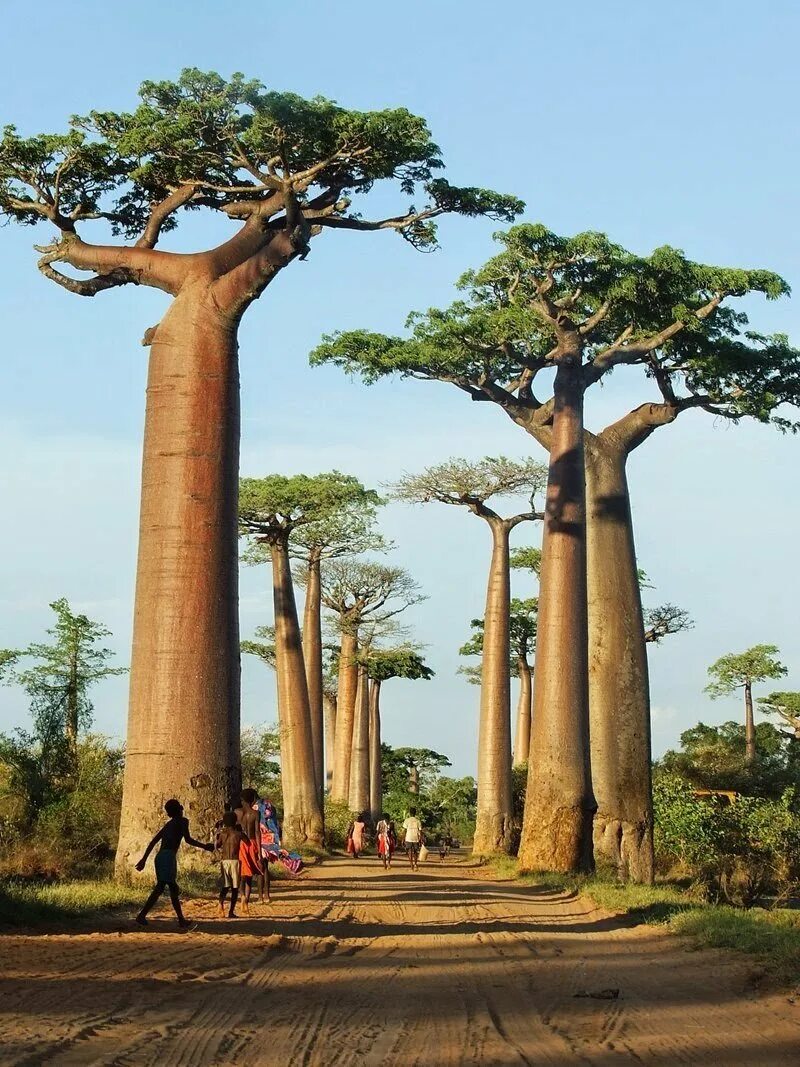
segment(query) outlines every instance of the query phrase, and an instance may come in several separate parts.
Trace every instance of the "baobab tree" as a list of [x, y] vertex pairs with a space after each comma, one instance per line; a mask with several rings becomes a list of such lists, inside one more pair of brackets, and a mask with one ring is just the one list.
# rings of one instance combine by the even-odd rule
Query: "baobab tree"
[[[238, 777], [239, 649], [237, 610], [237, 488], [239, 443], [238, 326], [246, 309], [290, 262], [307, 257], [313, 238], [329, 229], [365, 232], [393, 230], [421, 249], [435, 244], [435, 218], [447, 212], [512, 220], [522, 207], [518, 199], [475, 188], [456, 188], [437, 175], [444, 165], [424, 120], [402, 109], [365, 112], [346, 109], [329, 100], [271, 91], [257, 81], [186, 69], [177, 81], [145, 81], [132, 112], [97, 111], [71, 118], [64, 133], [23, 136], [11, 125], [0, 139], [0, 211], [8, 220], [55, 229], [55, 240], [38, 247], [41, 275], [73, 294], [90, 297], [127, 284], [150, 286], [174, 297], [166, 315], [143, 336], [150, 349], [128, 739], [118, 863], [124, 869], [151, 836], [165, 794], [191, 798], [194, 823], [210, 826]], [[182, 255], [159, 247], [186, 211], [203, 211], [229, 218], [238, 230], [216, 247]], [[371, 221], [349, 207], [353, 197], [366, 194], [384, 179], [423, 206]], [[85, 225], [106, 224], [115, 243], [88, 241]]]
[[687, 611], [668, 603], [652, 608], [645, 609], [643, 615], [645, 643], [658, 643], [667, 636], [692, 629], [694, 624]]
[[348, 803], [350, 798], [351, 769], [358, 676], [359, 631], [366, 627], [380, 627], [413, 605], [425, 599], [416, 583], [404, 569], [366, 560], [339, 558], [331, 561], [322, 572], [322, 603], [334, 617], [340, 638], [334, 759], [330, 795], [333, 802]]
[[[691, 262], [677, 249], [661, 248], [648, 257], [634, 256], [596, 232], [563, 238], [538, 225], [520, 225], [498, 236], [505, 249], [478, 271], [465, 274], [458, 284], [467, 296], [447, 308], [409, 317], [410, 335], [400, 338], [356, 330], [327, 337], [312, 355], [312, 363], [333, 362], [369, 381], [393, 374], [451, 383], [475, 400], [492, 402], [550, 452], [550, 494], [543, 549], [534, 715], [543, 734], [531, 771], [520, 861], [533, 868], [568, 869], [591, 866], [591, 815], [596, 806], [594, 848], [632, 880], [650, 881], [653, 873], [649, 703], [647, 660], [626, 473], [627, 457], [655, 431], [693, 409], [735, 421], [748, 416], [786, 429], [779, 405], [798, 400], [800, 358], [784, 337], [756, 335], [747, 330], [747, 317], [724, 302], [756, 291], [774, 299], [789, 291], [783, 279], [768, 271], [721, 268]], [[657, 393], [599, 433], [581, 432], [584, 394], [624, 365], [642, 371]], [[538, 391], [542, 373], [557, 370], [551, 395]], [[589, 696], [591, 707], [591, 783], [587, 756]]]
[[383, 795], [381, 760], [382, 743], [381, 722], [381, 695], [383, 683], [393, 678], [418, 679], [430, 680], [435, 672], [427, 665], [417, 649], [406, 645], [393, 648], [371, 648], [358, 656], [369, 680], [369, 808], [373, 822], [377, 823], [382, 813]]
[[[509, 605], [509, 630], [510, 670], [516, 672], [519, 685], [516, 722], [512, 755], [512, 766], [526, 764], [529, 760], [532, 707], [532, 669], [531, 658], [535, 652], [536, 625], [539, 601], [535, 598], [524, 600], [512, 598]], [[474, 634], [459, 650], [459, 654], [465, 656], [482, 656], [484, 645], [484, 619], [472, 619], [470, 625]], [[481, 667], [470, 667], [459, 669], [472, 682], [480, 684]]]
[[278, 713], [282, 747], [281, 759], [284, 776], [284, 835], [294, 846], [307, 842], [321, 846], [323, 842], [322, 782], [316, 776], [312, 727], [302, 643], [290, 564], [289, 543], [291, 535], [302, 526], [323, 521], [330, 515], [337, 514], [364, 490], [357, 480], [335, 471], [329, 474], [284, 476], [272, 475], [262, 479], [245, 478], [240, 481], [239, 522], [244, 535], [268, 549], [272, 566], [274, 607], [275, 665], [278, 687]]
[[[289, 539], [289, 556], [303, 562], [302, 576], [305, 592], [302, 633], [302, 645], [309, 700], [315, 776], [320, 796], [324, 787], [323, 661], [320, 586], [320, 569], [324, 560], [371, 550], [379, 551], [388, 546], [375, 528], [376, 507], [383, 502], [375, 491], [366, 488], [353, 476], [334, 471], [326, 475], [327, 495], [316, 500], [312, 507], [311, 519], [294, 526]], [[255, 541], [247, 551], [246, 559], [251, 565], [270, 560], [270, 546]], [[314, 513], [322, 517], [313, 520]]]
[[731, 694], [740, 688], [743, 692], [745, 707], [745, 761], [748, 766], [754, 764], [756, 757], [756, 741], [752, 689], [754, 684], [781, 677], [788, 673], [787, 669], [778, 659], [779, 650], [777, 646], [768, 644], [759, 644], [741, 653], [730, 653], [720, 658], [707, 669], [711, 680], [704, 690], [712, 699]]
[[781, 691], [772, 693], [765, 697], [758, 698], [757, 702], [760, 711], [766, 714], [778, 715], [784, 725], [789, 727], [791, 737], [800, 742], [800, 692], [794, 691]]
[[[546, 473], [543, 465], [530, 461], [515, 461], [502, 456], [485, 458], [476, 462], [456, 459], [428, 468], [419, 475], [406, 475], [392, 486], [392, 495], [397, 499], [412, 503], [438, 502], [463, 507], [488, 524], [492, 538], [492, 553], [487, 584], [478, 740], [477, 819], [473, 847], [477, 855], [512, 850], [514, 839], [511, 776], [509, 641], [510, 580], [509, 572], [510, 532], [523, 522], [544, 518], [542, 514], [534, 509], [533, 498], [543, 489]], [[495, 497], [514, 497], [522, 494], [531, 499], [528, 509], [510, 517], [502, 517], [486, 502]]]

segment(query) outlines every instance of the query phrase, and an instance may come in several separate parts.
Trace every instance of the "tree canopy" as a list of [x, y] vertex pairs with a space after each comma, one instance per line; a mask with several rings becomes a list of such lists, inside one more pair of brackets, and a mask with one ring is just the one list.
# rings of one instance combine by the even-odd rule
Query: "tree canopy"
[[[538, 598], [521, 599], [513, 597], [510, 602], [509, 623], [510, 653], [510, 669], [516, 669], [518, 659], [527, 659], [534, 653], [536, 635], [538, 608]], [[470, 626], [473, 632], [471, 638], [460, 647], [459, 654], [463, 656], [483, 656], [484, 620], [480, 618], [471, 619]], [[480, 683], [480, 668], [467, 667], [458, 669], [474, 684]]]
[[424, 661], [423, 657], [413, 648], [406, 645], [395, 648], [371, 648], [358, 656], [358, 662], [365, 666], [369, 677], [376, 681], [383, 682], [392, 678], [419, 679], [429, 680], [436, 674]]
[[645, 609], [643, 615], [645, 631], [645, 642], [650, 643], [658, 643], [666, 636], [691, 629], [695, 625], [687, 611], [671, 604], [666, 604], [651, 608]]
[[800, 692], [794, 691], [780, 691], [772, 693], [765, 697], [758, 698], [757, 702], [760, 711], [766, 714], [776, 715], [791, 729], [793, 738], [800, 739]]
[[546, 466], [531, 460], [516, 461], [504, 456], [499, 456], [473, 461], [455, 458], [428, 468], [419, 474], [405, 474], [390, 487], [392, 495], [395, 499], [411, 503], [425, 503], [433, 501], [464, 506], [480, 517], [497, 517], [495, 513], [485, 502], [494, 496], [507, 497], [525, 495], [530, 501], [530, 510], [517, 517], [521, 520], [541, 518], [534, 508], [534, 496], [545, 488], [547, 475]]
[[464, 296], [446, 308], [410, 314], [404, 338], [360, 330], [328, 334], [310, 356], [312, 364], [332, 363], [370, 383], [392, 374], [451, 383], [476, 400], [493, 401], [529, 430], [544, 427], [552, 415], [552, 401], [535, 393], [537, 378], [560, 360], [566, 336], [583, 363], [585, 384], [599, 382], [620, 365], [639, 365], [653, 381], [667, 409], [660, 421], [671, 421], [679, 411], [698, 407], [735, 421], [746, 416], [794, 429], [779, 410], [782, 403], [796, 403], [800, 394], [800, 355], [783, 335], [759, 335], [748, 328], [747, 314], [724, 303], [754, 291], [774, 300], [790, 291], [784, 279], [769, 271], [719, 267], [693, 262], [677, 249], [663, 246], [648, 256], [635, 256], [596, 231], [563, 238], [540, 224], [522, 224], [496, 236], [504, 249], [477, 271], [467, 271], [457, 283]]
[[[288, 476], [273, 474], [261, 479], [243, 478], [240, 482], [239, 507], [239, 521], [241, 531], [255, 540], [269, 543], [275, 540], [288, 540], [289, 536], [300, 527], [312, 524], [323, 524], [335, 520], [350, 509], [360, 509], [373, 506], [381, 501], [376, 492], [366, 489], [356, 477], [334, 471], [313, 476], [302, 474]], [[250, 562], [260, 562], [262, 557], [258, 556]]]
[[714, 699], [729, 694], [739, 688], [787, 675], [787, 670], [777, 659], [779, 652], [778, 646], [767, 644], [759, 644], [741, 653], [730, 653], [720, 658], [707, 669], [711, 680], [704, 690]]
[[345, 557], [330, 561], [322, 573], [322, 601], [325, 607], [338, 617], [338, 624], [345, 630], [358, 630], [362, 625], [381, 626], [411, 606], [426, 599], [416, 582], [405, 569], [367, 560]]
[[[275, 91], [237, 72], [227, 80], [217, 73], [187, 68], [176, 81], [144, 81], [139, 90], [140, 103], [131, 112], [97, 111], [71, 118], [64, 132], [22, 136], [13, 125], [5, 127], [0, 145], [0, 213], [22, 224], [50, 222], [61, 232], [61, 239], [45, 251], [39, 267], [50, 279], [83, 296], [126, 283], [152, 284], [175, 292], [184, 268], [191, 269], [190, 255], [158, 260], [151, 254], [162, 235], [177, 226], [181, 210], [208, 209], [245, 222], [255, 230], [289, 233], [295, 248], [305, 254], [310, 237], [328, 227], [361, 230], [393, 229], [419, 248], [431, 248], [436, 242], [435, 219], [446, 211], [510, 221], [524, 208], [519, 199], [472, 187], [455, 187], [440, 175], [444, 162], [424, 120], [402, 108], [373, 111], [349, 110], [322, 96], [306, 99], [294, 93]], [[364, 195], [380, 180], [394, 180], [410, 202], [405, 212], [369, 221], [351, 207], [352, 197]], [[121, 258], [78, 247], [75, 237], [82, 223], [105, 220], [112, 233], [134, 243], [138, 256]], [[76, 281], [51, 266], [61, 260], [98, 273], [92, 280]]]

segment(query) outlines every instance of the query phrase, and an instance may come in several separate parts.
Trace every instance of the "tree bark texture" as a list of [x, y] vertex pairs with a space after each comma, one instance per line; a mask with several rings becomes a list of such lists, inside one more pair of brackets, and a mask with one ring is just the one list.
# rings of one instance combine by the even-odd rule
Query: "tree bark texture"
[[279, 540], [271, 543], [274, 603], [276, 675], [278, 680], [278, 708], [286, 742], [286, 750], [282, 751], [281, 762], [290, 768], [290, 788], [284, 790], [283, 836], [288, 846], [296, 847], [307, 844], [323, 847], [323, 818], [320, 792], [317, 786], [304, 660], [287, 541]]
[[534, 870], [583, 871], [592, 868], [592, 820], [595, 804], [592, 793], [589, 761], [588, 648], [583, 411], [583, 384], [580, 366], [572, 362], [562, 362], [557, 369], [554, 390], [554, 405], [541, 567], [536, 661], [533, 683], [533, 719], [526, 804], [519, 854], [521, 868]]
[[513, 765], [518, 766], [527, 763], [529, 758], [532, 714], [532, 673], [530, 665], [525, 657], [519, 656], [517, 665], [519, 682], [519, 689], [513, 758]]
[[334, 754], [337, 710], [337, 702], [335, 696], [323, 693], [323, 700], [325, 740], [325, 780], [326, 788], [330, 793], [333, 773]]
[[[235, 317], [223, 315], [210, 297], [207, 285], [190, 286], [175, 300], [154, 333], [150, 354], [143, 454], [139, 547], [135, 602], [126, 760], [117, 865], [119, 874], [129, 873], [152, 836], [164, 821], [163, 803], [172, 796], [182, 800], [195, 835], [208, 839], [227, 798], [238, 793], [240, 673], [238, 619], [237, 512], [239, 440], [239, 384]], [[190, 849], [184, 863], [197, 855]]]
[[350, 771], [351, 764], [358, 669], [354, 661], [358, 647], [356, 634], [343, 630], [341, 640], [338, 685], [337, 710], [331, 800], [340, 803], [349, 803]]
[[349, 804], [352, 811], [359, 814], [368, 810], [370, 805], [370, 742], [369, 733], [370, 717], [369, 694], [369, 679], [365, 667], [357, 666], [357, 692], [355, 704], [349, 796]]
[[745, 761], [746, 765], [750, 766], [755, 762], [756, 756], [756, 739], [753, 709], [752, 690], [752, 683], [748, 680], [744, 686], [745, 708]]
[[511, 851], [514, 835], [511, 775], [509, 632], [510, 588], [509, 555], [509, 523], [493, 518], [489, 522], [492, 533], [493, 547], [488, 579], [485, 610], [479, 723], [476, 827], [472, 850], [479, 855]]
[[649, 682], [647, 658], [626, 468], [626, 450], [603, 441], [601, 437], [588, 437], [586, 448], [590, 730], [592, 786], [598, 805], [594, 820], [594, 856], [598, 865], [612, 866], [619, 879], [651, 884], [654, 874]]
[[373, 827], [379, 822], [383, 812], [383, 797], [381, 751], [381, 728], [380, 705], [381, 681], [372, 679], [370, 686], [369, 697], [369, 740], [370, 752], [369, 765], [370, 787], [370, 810]]
[[303, 632], [303, 649], [309, 702], [315, 776], [318, 790], [322, 797], [324, 789], [324, 756], [323, 685], [320, 558], [318, 552], [313, 552], [308, 561], [308, 578], [305, 593]]

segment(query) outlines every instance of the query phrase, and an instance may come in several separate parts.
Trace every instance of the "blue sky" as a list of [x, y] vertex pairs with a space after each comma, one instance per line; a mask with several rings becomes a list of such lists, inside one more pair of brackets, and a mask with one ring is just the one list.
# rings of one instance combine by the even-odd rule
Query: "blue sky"
[[[650, 4], [578, 0], [570, 5], [442, 0], [391, 5], [300, 3], [283, 6], [209, 2], [111, 4], [85, 0], [69, 5], [41, 0], [33, 17], [19, 6], [5, 13], [0, 57], [0, 113], [24, 133], [61, 129], [72, 112], [131, 107], [143, 78], [170, 78], [189, 65], [258, 77], [273, 88], [325, 95], [360, 109], [403, 106], [426, 116], [454, 181], [517, 193], [529, 205], [525, 217], [566, 232], [597, 228], [639, 252], [668, 242], [705, 261], [775, 269], [800, 289], [798, 241], [798, 8], [789, 1]], [[5, 337], [0, 372], [0, 648], [39, 639], [49, 622], [48, 602], [62, 595], [112, 629], [120, 663], [128, 662], [147, 353], [138, 341], [164, 309], [162, 294], [125, 288], [82, 301], [39, 277], [31, 245], [48, 233], [14, 226], [0, 230], [0, 312]], [[537, 447], [488, 405], [474, 405], [444, 385], [393, 382], [366, 389], [331, 369], [309, 370], [306, 355], [324, 331], [360, 326], [397, 331], [409, 310], [449, 301], [456, 276], [491, 255], [493, 223], [452, 218], [441, 225], [441, 252], [420, 256], [392, 234], [325, 234], [305, 263], [294, 263], [249, 312], [241, 332], [243, 399], [243, 474], [344, 469], [373, 485], [453, 455], [537, 455]], [[737, 700], [710, 702], [702, 693], [707, 665], [721, 654], [760, 642], [776, 642], [790, 671], [785, 688], [800, 688], [797, 616], [798, 441], [758, 425], [733, 428], [696, 413], [654, 436], [631, 460], [631, 478], [640, 561], [658, 588], [647, 599], [676, 602], [690, 611], [697, 626], [651, 651], [655, 749], [660, 752], [698, 719], [715, 722], [740, 715]], [[482, 524], [455, 509], [391, 507], [385, 513], [385, 531], [399, 543], [395, 559], [413, 572], [430, 597], [407, 617], [438, 675], [429, 683], [393, 683], [385, 692], [386, 737], [394, 744], [424, 744], [450, 754], [459, 774], [474, 768], [477, 692], [454, 675], [470, 618], [481, 613], [488, 538]], [[618, 374], [590, 404], [589, 424], [597, 427], [648, 396], [641, 381]], [[273, 681], [259, 663], [244, 663], [243, 717], [251, 723], [274, 719]], [[241, 578], [242, 634], [269, 619], [269, 572], [247, 569]], [[747, 305], [755, 326], [800, 338], [800, 299]], [[113, 679], [96, 690], [97, 726], [112, 735], [124, 733], [126, 679]], [[195, 219], [173, 238], [173, 248], [205, 247], [227, 232], [227, 221]], [[25, 722], [25, 702], [13, 690], [0, 690], [1, 727]], [[364, 213], [405, 205], [386, 189]]]

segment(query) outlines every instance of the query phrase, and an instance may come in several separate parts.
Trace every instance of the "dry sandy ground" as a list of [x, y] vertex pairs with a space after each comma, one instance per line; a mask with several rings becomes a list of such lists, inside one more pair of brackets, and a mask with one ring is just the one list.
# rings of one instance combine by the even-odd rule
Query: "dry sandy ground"
[[[570, 895], [471, 877], [461, 868], [431, 862], [415, 876], [402, 864], [385, 874], [372, 859], [330, 861], [294, 882], [277, 884], [273, 905], [255, 909], [259, 917], [231, 922], [216, 920], [213, 901], [192, 901], [187, 910], [199, 925], [192, 934], [177, 933], [165, 910], [145, 932], [115, 920], [93, 933], [62, 935], [16, 935], [0, 938], [0, 1060], [1, 1064], [218, 1065], [286, 1065], [613, 1064], [800, 1065], [800, 1005], [784, 992], [758, 990], [753, 965], [733, 954], [696, 950], [657, 929], [631, 926]], [[588, 996], [617, 989], [615, 1000]]]

